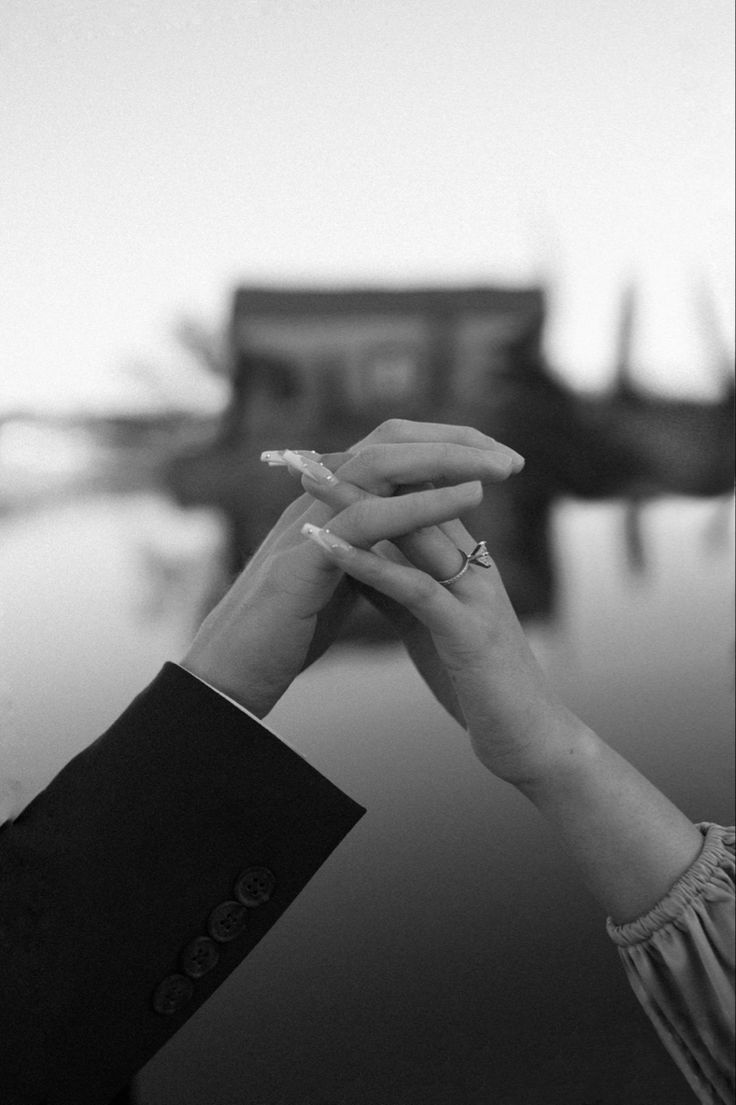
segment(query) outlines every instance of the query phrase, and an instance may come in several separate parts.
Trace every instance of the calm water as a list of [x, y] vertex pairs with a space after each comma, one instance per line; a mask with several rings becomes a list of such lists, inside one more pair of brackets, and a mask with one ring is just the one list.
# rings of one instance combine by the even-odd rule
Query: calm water
[[[603, 928], [603, 918], [531, 806], [475, 763], [461, 731], [445, 718], [398, 649], [342, 649], [328, 656], [289, 691], [269, 720], [281, 735], [370, 811], [245, 964], [142, 1073], [139, 1086], [146, 1105], [551, 1105], [676, 1105], [693, 1100], [635, 1006]], [[213, 577], [220, 532], [211, 515], [184, 515], [154, 496], [94, 501], [0, 524], [1, 628], [3, 808], [20, 804], [115, 717], [166, 658], [179, 658]], [[555, 521], [562, 602], [556, 625], [531, 634], [535, 650], [572, 707], [661, 786], [694, 819], [731, 820], [733, 701], [732, 529], [718, 552], [706, 548], [713, 507], [677, 500], [651, 508], [645, 517], [651, 572], [636, 580], [625, 570], [622, 515], [616, 507], [564, 506]]]

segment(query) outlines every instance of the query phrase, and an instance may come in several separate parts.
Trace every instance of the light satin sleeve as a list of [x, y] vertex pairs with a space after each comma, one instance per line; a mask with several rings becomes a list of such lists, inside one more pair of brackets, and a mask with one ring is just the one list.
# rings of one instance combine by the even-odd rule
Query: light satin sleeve
[[705, 838], [702, 850], [693, 864], [651, 911], [629, 923], [616, 926], [609, 917], [606, 928], [617, 947], [632, 988], [664, 1044], [703, 1105], [734, 1105], [734, 829], [703, 822], [697, 826]]

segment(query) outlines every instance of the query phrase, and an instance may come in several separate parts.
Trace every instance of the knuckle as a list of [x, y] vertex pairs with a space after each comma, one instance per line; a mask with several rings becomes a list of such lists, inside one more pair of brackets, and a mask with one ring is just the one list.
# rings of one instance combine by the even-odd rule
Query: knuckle
[[359, 484], [369, 460], [373, 446], [362, 446], [360, 450], [346, 458], [339, 470], [339, 478], [357, 485]]
[[340, 478], [346, 480], [367, 491], [371, 491], [375, 489], [376, 484], [382, 482], [379, 477], [380, 459], [383, 454], [383, 447], [379, 445], [367, 445], [354, 455], [340, 471]]
[[397, 437], [401, 437], [405, 433], [407, 424], [406, 420], [394, 417], [386, 420], [379, 425], [376, 432], [381, 440], [391, 440]]
[[374, 467], [383, 453], [383, 446], [375, 444], [369, 444], [356, 456], [356, 461], [366, 467]]
[[373, 511], [371, 507], [371, 499], [361, 499], [347, 507], [341, 517], [344, 526], [348, 527], [350, 533], [360, 537], [369, 536]]

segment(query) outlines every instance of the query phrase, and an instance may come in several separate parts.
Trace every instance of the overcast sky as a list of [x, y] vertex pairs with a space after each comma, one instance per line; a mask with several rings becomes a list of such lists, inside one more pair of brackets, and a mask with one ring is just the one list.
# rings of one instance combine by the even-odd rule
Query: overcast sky
[[214, 325], [224, 317], [236, 282], [548, 281], [552, 291], [548, 349], [573, 383], [604, 383], [610, 369], [617, 298], [624, 280], [637, 279], [643, 292], [637, 350], [643, 377], [664, 388], [706, 394], [713, 385], [691, 295], [697, 281], [709, 284], [731, 345], [733, 281], [733, 33], [731, 0], [320, 0], [5, 0], [0, 21], [0, 136], [3, 152], [0, 316], [3, 360], [0, 408], [24, 399], [49, 405], [131, 398], [120, 369], [137, 359], [167, 365], [177, 358], [171, 325], [184, 312]]

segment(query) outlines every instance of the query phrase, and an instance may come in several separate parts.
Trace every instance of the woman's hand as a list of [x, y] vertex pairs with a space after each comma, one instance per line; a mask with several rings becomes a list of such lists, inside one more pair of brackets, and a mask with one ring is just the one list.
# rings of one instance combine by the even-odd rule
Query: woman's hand
[[[510, 783], [531, 799], [559, 835], [593, 893], [618, 924], [631, 920], [651, 909], [693, 862], [702, 846], [702, 836], [686, 816], [561, 703], [533, 656], [495, 566], [470, 565], [452, 583], [442, 584], [465, 568], [466, 558], [457, 549], [471, 551], [476, 543], [457, 519], [440, 523], [429, 545], [419, 533], [402, 542], [415, 564], [352, 545], [338, 513], [327, 530], [306, 530], [328, 560], [357, 580], [402, 606], [429, 630], [434, 648], [452, 685], [478, 758], [492, 773]], [[327, 502], [336, 493], [323, 489]]]
[[[552, 756], [563, 755], [572, 733], [584, 730], [584, 726], [559, 700], [533, 655], [493, 562], [486, 568], [473, 564], [449, 587], [438, 581], [454, 576], [464, 565], [464, 552], [470, 552], [476, 543], [459, 520], [453, 519], [427, 531], [400, 537], [394, 542], [403, 556], [388, 548], [370, 550], [352, 547], [338, 514], [329, 524], [327, 534], [308, 531], [332, 562], [357, 581], [405, 609], [408, 618], [403, 627], [410, 637], [412, 657], [439, 699], [466, 726], [479, 759], [497, 776], [517, 785], [545, 770]], [[337, 484], [312, 488], [323, 502], [336, 506], [343, 493]], [[412, 628], [415, 620], [428, 630], [433, 652], [442, 667], [434, 663], [426, 640]], [[350, 472], [350, 461], [337, 471], [340, 477]]]
[[[472, 429], [396, 421], [387, 422], [344, 454], [331, 455], [318, 462], [314, 453], [273, 452], [264, 457], [272, 463], [285, 463], [301, 475], [308, 491], [330, 489], [334, 502], [320, 501], [310, 493], [291, 504], [223, 599], [206, 618], [182, 662], [188, 670], [240, 702], [259, 717], [267, 713], [315, 653], [314, 638], [320, 620], [336, 621], [349, 599], [341, 569], [327, 560], [302, 534], [303, 525], [322, 527], [329, 519], [354, 546], [368, 548], [385, 539], [398, 539], [418, 529], [424, 531], [424, 545], [442, 538], [435, 525], [477, 505], [482, 493], [481, 483], [504, 479], [524, 462], [513, 451]], [[417, 485], [422, 489], [394, 495], [405, 485]]]

